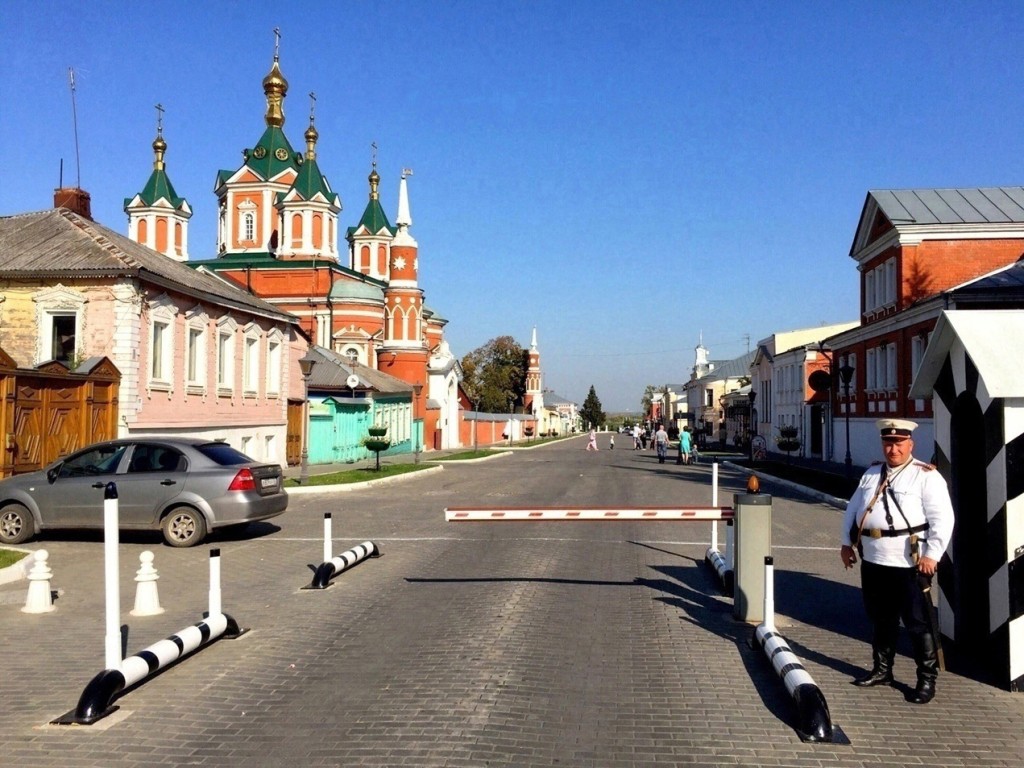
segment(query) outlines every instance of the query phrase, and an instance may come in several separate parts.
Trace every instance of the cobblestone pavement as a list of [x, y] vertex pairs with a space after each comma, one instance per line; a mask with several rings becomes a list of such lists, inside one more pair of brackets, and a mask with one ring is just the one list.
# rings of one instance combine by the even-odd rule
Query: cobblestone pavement
[[[940, 675], [937, 699], [923, 708], [904, 701], [914, 668], [904, 645], [895, 665], [901, 686], [863, 691], [848, 684], [870, 659], [856, 573], [841, 570], [835, 545], [840, 512], [783, 486], [761, 485], [772, 496], [777, 625], [828, 699], [833, 722], [850, 743], [803, 744], [794, 731], [793, 703], [761, 652], [748, 646], [753, 628], [733, 620], [731, 605], [701, 561], [710, 536], [710, 523], [635, 522], [444, 523], [444, 506], [708, 505], [711, 468], [659, 465], [650, 451], [583, 451], [583, 437], [479, 464], [448, 463], [443, 471], [403, 482], [345, 493], [296, 494], [282, 518], [214, 536], [209, 546], [174, 551], [149, 535], [126, 536], [120, 548], [121, 600], [129, 655], [200, 620], [207, 604], [209, 547], [221, 548], [223, 609], [250, 631], [239, 638], [218, 640], [120, 696], [115, 713], [91, 726], [54, 726], [47, 723], [70, 710], [104, 661], [103, 548], [98, 535], [53, 535], [30, 545], [50, 551], [56, 611], [38, 616], [22, 613], [28, 582], [0, 586], [0, 634], [5, 662], [0, 683], [0, 765], [64, 768], [138, 766], [751, 766], [1021, 766], [1024, 698], [952, 672]], [[337, 576], [328, 590], [303, 590], [322, 555], [323, 512], [333, 512], [334, 553], [370, 539], [384, 552]], [[154, 550], [163, 615], [130, 617], [140, 552]], [[728, 505], [746, 478], [723, 467], [720, 502]]]

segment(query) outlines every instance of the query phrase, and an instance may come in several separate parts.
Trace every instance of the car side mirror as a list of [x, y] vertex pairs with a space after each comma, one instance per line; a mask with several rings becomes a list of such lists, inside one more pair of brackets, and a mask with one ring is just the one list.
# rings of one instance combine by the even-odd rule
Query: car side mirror
[[49, 483], [52, 484], [55, 482], [59, 475], [62, 464], [59, 464], [54, 466], [47, 470], [46, 475]]

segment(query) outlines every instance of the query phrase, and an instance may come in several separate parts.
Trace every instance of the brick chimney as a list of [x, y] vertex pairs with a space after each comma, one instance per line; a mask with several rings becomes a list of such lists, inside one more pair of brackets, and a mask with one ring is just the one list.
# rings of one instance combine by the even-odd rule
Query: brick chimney
[[91, 198], [89, 193], [79, 188], [59, 188], [54, 190], [54, 207], [68, 209], [92, 221], [91, 212]]

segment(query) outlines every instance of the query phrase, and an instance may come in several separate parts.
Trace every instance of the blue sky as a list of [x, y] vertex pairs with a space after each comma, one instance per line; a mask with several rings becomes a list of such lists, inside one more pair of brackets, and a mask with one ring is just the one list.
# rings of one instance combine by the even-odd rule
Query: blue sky
[[378, 144], [383, 204], [393, 220], [401, 168], [411, 167], [410, 200], [427, 304], [450, 321], [445, 334], [459, 357], [499, 335], [512, 335], [526, 345], [536, 325], [547, 387], [580, 403], [593, 384], [606, 410], [637, 409], [645, 385], [686, 381], [700, 334], [715, 360], [736, 357], [773, 332], [853, 320], [857, 315], [857, 272], [848, 253], [865, 195], [873, 188], [1000, 186], [1024, 184], [1021, 78], [1016, 55], [1024, 29], [1024, 6], [1014, 3], [928, 3], [450, 2], [152, 4], [113, 2], [75, 4], [8, 0], [0, 14], [5, 49], [0, 78], [0, 215], [49, 208], [54, 187], [76, 183], [75, 143], [67, 70], [74, 66], [81, 185], [91, 193], [94, 218], [126, 233], [123, 199], [141, 190], [151, 171], [157, 102], [163, 104], [168, 176], [193, 208], [189, 241], [192, 258], [211, 258], [215, 252], [215, 176], [219, 169], [236, 169], [264, 129], [262, 80], [273, 58], [273, 27], [281, 27], [281, 68], [289, 83], [285, 131], [296, 148], [308, 123], [310, 90], [317, 92], [318, 163], [343, 201], [342, 226], [358, 221], [367, 200], [372, 141]]

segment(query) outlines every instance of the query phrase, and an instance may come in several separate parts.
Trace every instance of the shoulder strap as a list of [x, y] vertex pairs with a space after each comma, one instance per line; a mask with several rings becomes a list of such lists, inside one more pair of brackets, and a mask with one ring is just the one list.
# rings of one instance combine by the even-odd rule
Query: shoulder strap
[[855, 539], [851, 545], [856, 548], [859, 545], [866, 519], [872, 508], [884, 492], [888, 484], [887, 466], [883, 465], [881, 470], [879, 483], [875, 493], [871, 500], [866, 506], [859, 523], [857, 527], [857, 533]]

